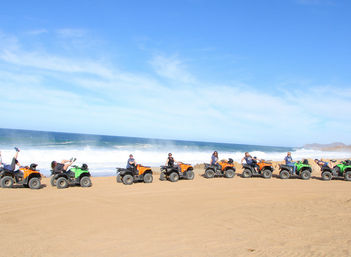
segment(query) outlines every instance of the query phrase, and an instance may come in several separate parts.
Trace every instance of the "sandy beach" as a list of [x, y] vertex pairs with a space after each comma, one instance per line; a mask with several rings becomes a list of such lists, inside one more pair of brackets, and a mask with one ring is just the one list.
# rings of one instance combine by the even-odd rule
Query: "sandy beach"
[[267, 180], [260, 178], [245, 179], [237, 176], [232, 179], [219, 178], [206, 179], [201, 176], [204, 170], [196, 170], [196, 178], [192, 181], [182, 180], [176, 183], [159, 181], [156, 174], [152, 184], [137, 183], [131, 186], [117, 184], [114, 177], [101, 177], [93, 178], [93, 188], [71, 187], [62, 191], [51, 187], [48, 178], [43, 179], [44, 188], [40, 190], [33, 190], [21, 188], [7, 189], [0, 189], [0, 239], [0, 256], [185, 256], [349, 256], [351, 252], [351, 184], [342, 180], [322, 181], [318, 179], [320, 173], [314, 172], [315, 177], [307, 181], [296, 179], [282, 180], [275, 177]]

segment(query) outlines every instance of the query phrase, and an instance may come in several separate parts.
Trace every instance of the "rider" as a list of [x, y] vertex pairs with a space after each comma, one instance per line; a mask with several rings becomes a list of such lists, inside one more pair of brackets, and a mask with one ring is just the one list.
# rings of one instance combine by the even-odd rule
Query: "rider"
[[257, 159], [256, 157], [252, 158], [252, 156], [247, 152], [245, 152], [245, 156], [242, 158], [241, 162], [242, 164], [245, 159], [246, 163], [247, 164], [253, 167], [254, 168], [258, 167], [257, 163]]
[[295, 174], [296, 170], [296, 162], [294, 162], [291, 156], [291, 152], [288, 152], [286, 157], [284, 158], [285, 162], [286, 165], [292, 167], [293, 167], [293, 173], [291, 174]]
[[2, 167], [7, 170], [11, 171], [15, 171], [16, 167], [16, 164], [19, 168], [21, 166], [17, 159], [18, 158], [18, 154], [20, 151], [21, 150], [16, 147], [14, 148], [16, 152], [13, 158], [12, 157], [12, 161], [10, 165], [2, 163], [1, 152], [0, 153], [0, 167]]
[[215, 166], [219, 169], [220, 169], [222, 168], [220, 164], [219, 163], [218, 158], [219, 160], [218, 156], [218, 152], [216, 151], [215, 150], [211, 157], [211, 165], [214, 166]]
[[136, 162], [132, 154], [131, 155], [130, 153], [129, 158], [127, 162], [126, 169], [128, 169], [134, 172], [136, 167]]
[[57, 161], [52, 161], [51, 166], [52, 170], [56, 173], [63, 172], [67, 172], [67, 170], [76, 160], [76, 158], [72, 158], [69, 160], [63, 160], [59, 163], [55, 162]]
[[172, 153], [169, 153], [168, 156], [166, 163], [166, 166], [170, 167], [174, 167], [175, 164], [177, 164], [177, 161], [173, 158]]
[[333, 169], [332, 165], [328, 162], [325, 162], [321, 160], [316, 159], [314, 160], [316, 164], [322, 168], [323, 167], [330, 167], [328, 168]]

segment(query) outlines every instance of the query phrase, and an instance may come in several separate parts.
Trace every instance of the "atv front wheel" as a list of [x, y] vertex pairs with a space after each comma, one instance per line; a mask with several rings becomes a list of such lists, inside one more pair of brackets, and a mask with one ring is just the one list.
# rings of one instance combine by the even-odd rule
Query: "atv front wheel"
[[118, 183], [122, 183], [121, 175], [118, 174], [116, 177], [117, 184]]
[[57, 179], [56, 184], [57, 188], [59, 189], [63, 189], [68, 187], [69, 185], [68, 180], [66, 178], [62, 177], [61, 177]]
[[81, 178], [80, 182], [80, 186], [83, 187], [91, 187], [92, 185], [92, 183], [90, 177], [86, 176], [85, 176]]
[[235, 171], [232, 169], [228, 169], [224, 172], [224, 176], [227, 178], [233, 178], [235, 175]]
[[351, 181], [351, 171], [347, 171], [347, 173], [346, 171], [344, 177], [346, 181]]
[[264, 169], [266, 170], [263, 170], [262, 175], [262, 177], [266, 179], [270, 179], [272, 176], [272, 171], [268, 169]]
[[311, 175], [311, 172], [307, 170], [303, 170], [301, 173], [301, 177], [303, 180], [307, 180], [310, 179]]
[[170, 181], [173, 182], [177, 182], [179, 179], [179, 174], [176, 172], [172, 172], [169, 176]]
[[205, 177], [208, 178], [214, 178], [215, 174], [214, 170], [212, 169], [209, 169], [205, 170]]
[[133, 184], [134, 180], [132, 175], [126, 174], [128, 175], [124, 175], [122, 179], [122, 180], [125, 185], [129, 185]]
[[153, 177], [151, 173], [146, 173], [148, 174], [145, 174], [143, 179], [144, 181], [144, 183], [152, 183], [153, 181]]
[[166, 174], [163, 172], [161, 172], [160, 175], [160, 179], [161, 181], [165, 181], [167, 178]]
[[245, 169], [242, 174], [243, 179], [244, 178], [248, 178], [252, 177], [252, 173], [251, 170], [247, 169]]
[[330, 181], [332, 178], [332, 173], [328, 171], [324, 171], [326, 172], [323, 172], [321, 178], [322, 176], [322, 180], [326, 181]]
[[192, 170], [188, 170], [186, 173], [186, 178], [189, 180], [193, 180], [195, 176], [194, 172]]
[[55, 176], [52, 176], [50, 180], [50, 182], [52, 186], [56, 186], [57, 180], [56, 181]]
[[282, 170], [280, 173], [280, 178], [283, 179], [288, 179], [290, 177], [290, 173], [286, 170]]
[[38, 177], [35, 177], [31, 178], [28, 184], [29, 188], [34, 189], [40, 189], [41, 185], [41, 182], [39, 178]]
[[0, 184], [1, 182], [1, 187], [4, 188], [12, 188], [12, 187], [14, 183], [14, 182], [13, 178], [9, 176], [6, 176], [2, 178]]

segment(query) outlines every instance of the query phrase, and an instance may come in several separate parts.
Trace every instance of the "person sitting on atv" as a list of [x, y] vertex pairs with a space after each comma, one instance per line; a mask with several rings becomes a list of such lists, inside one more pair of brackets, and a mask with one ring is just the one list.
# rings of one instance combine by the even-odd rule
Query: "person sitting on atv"
[[166, 166], [170, 167], [174, 167], [177, 162], [172, 156], [172, 153], [169, 153], [168, 156], [166, 163]]
[[293, 171], [292, 174], [295, 174], [296, 170], [296, 162], [294, 162], [291, 156], [291, 152], [288, 152], [286, 157], [284, 158], [285, 162], [286, 165], [292, 167], [293, 167]]
[[218, 156], [218, 152], [216, 151], [215, 150], [211, 157], [211, 162], [210, 162], [212, 166], [216, 166], [219, 170], [220, 169], [222, 168], [220, 164], [219, 163], [218, 158], [219, 160]]
[[16, 146], [15, 149], [16, 152], [13, 158], [12, 157], [12, 161], [10, 165], [8, 164], [6, 164], [2, 163], [1, 152], [0, 153], [0, 167], [9, 171], [15, 171], [16, 167], [16, 164], [19, 168], [21, 166], [17, 159], [18, 158], [18, 154], [20, 151]]
[[256, 157], [252, 158], [252, 156], [247, 152], [245, 152], [245, 156], [242, 158], [241, 162], [242, 164], [245, 159], [246, 164], [250, 165], [251, 166], [255, 169], [257, 166], [258, 168], [257, 161], [258, 161]]
[[66, 173], [69, 171], [67, 170], [76, 160], [76, 158], [72, 158], [69, 160], [63, 160], [59, 163], [55, 162], [57, 161], [52, 161], [51, 166], [51, 167], [54, 172], [54, 173], [58, 173], [62, 172]]
[[134, 172], [136, 171], [136, 165], [137, 165], [135, 160], [132, 154], [131, 155], [130, 153], [129, 158], [127, 162], [126, 169], [128, 169]]
[[325, 162], [321, 160], [316, 159], [314, 160], [317, 165], [322, 168], [323, 167], [330, 167], [328, 168], [333, 169], [332, 165], [328, 162]]

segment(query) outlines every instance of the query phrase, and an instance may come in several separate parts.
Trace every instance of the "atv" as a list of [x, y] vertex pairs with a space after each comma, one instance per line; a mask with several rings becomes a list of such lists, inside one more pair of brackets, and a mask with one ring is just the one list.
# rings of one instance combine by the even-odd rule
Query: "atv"
[[233, 159], [231, 159], [230, 157], [228, 161], [223, 160], [217, 163], [221, 166], [213, 165], [205, 163], [205, 172], [204, 176], [207, 178], [214, 178], [215, 176], [220, 177], [233, 178], [235, 175], [235, 171], [236, 171], [234, 166]]
[[[328, 181], [332, 179], [333, 178], [342, 177], [347, 181], [351, 181], [351, 162], [350, 160], [347, 160], [343, 161], [339, 164], [335, 165], [332, 170], [329, 166], [325, 166], [321, 167], [321, 171], [322, 171], [321, 175], [322, 179]], [[335, 160], [331, 160], [331, 162], [336, 162]]]
[[117, 178], [116, 176], [117, 183], [122, 183], [126, 185], [130, 185], [134, 183], [135, 182], [142, 181], [145, 183], [152, 183], [153, 179], [152, 171], [150, 167], [137, 164], [136, 166], [128, 169], [121, 168], [117, 168]]
[[178, 161], [178, 165], [170, 166], [161, 166], [160, 180], [163, 181], [168, 179], [172, 182], [176, 182], [180, 179], [182, 178], [190, 180], [193, 180], [195, 176], [192, 165], [179, 162]]
[[274, 170], [271, 162], [269, 161], [261, 160], [256, 163], [258, 167], [255, 167], [251, 165], [243, 163], [243, 168], [242, 177], [245, 178], [249, 178], [255, 176], [260, 176], [266, 179], [270, 179], [272, 176], [273, 170]]
[[[296, 174], [294, 174], [304, 180], [306, 180], [310, 179], [312, 171], [311, 165], [309, 164], [307, 159], [302, 160], [304, 161], [299, 161], [295, 163], [295, 170]], [[294, 167], [282, 164], [280, 166], [279, 164], [280, 170], [280, 178], [283, 179], [287, 179], [292, 176], [293, 176], [293, 168]]]
[[37, 164], [32, 163], [28, 168], [28, 166], [24, 167], [20, 167], [19, 170], [15, 171], [11, 171], [3, 168], [0, 170], [0, 183], [1, 187], [6, 188], [12, 188], [14, 183], [19, 184], [17, 185], [22, 185], [27, 188], [36, 189], [40, 189], [41, 187], [41, 175], [37, 169], [36, 171]]
[[52, 171], [51, 184], [52, 186], [56, 186], [59, 189], [67, 188], [68, 186], [73, 185], [79, 185], [82, 187], [91, 187], [92, 185], [91, 178], [90, 180], [91, 175], [86, 164], [84, 164], [80, 167], [75, 165], [70, 170], [66, 171]]

